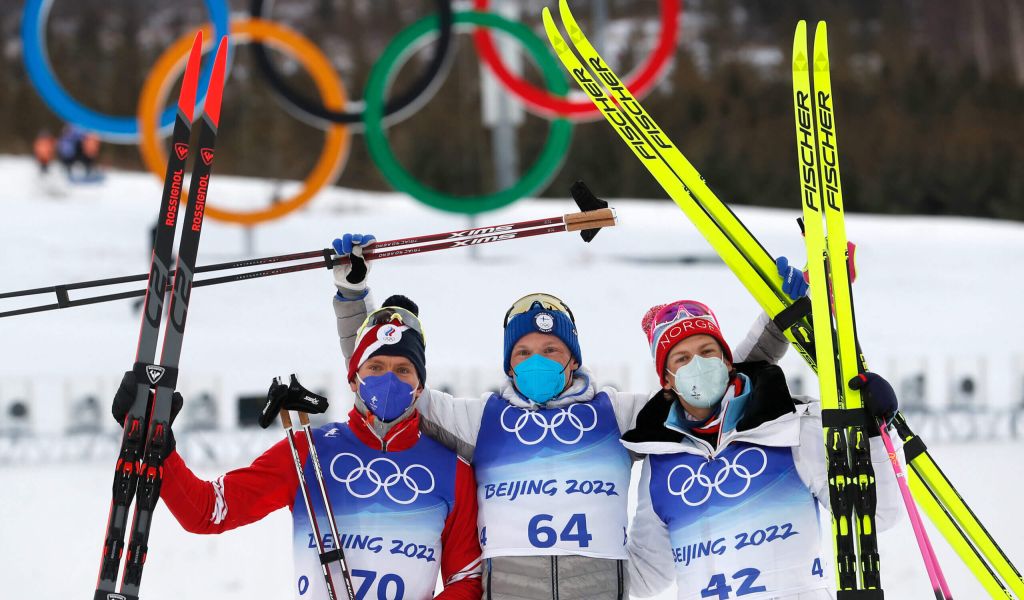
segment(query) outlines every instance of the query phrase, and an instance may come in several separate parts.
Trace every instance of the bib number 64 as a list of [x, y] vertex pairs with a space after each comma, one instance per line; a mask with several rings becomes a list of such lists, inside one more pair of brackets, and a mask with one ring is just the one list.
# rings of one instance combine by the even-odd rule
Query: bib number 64
[[593, 535], [588, 532], [585, 513], [577, 513], [570, 516], [570, 517], [560, 532], [550, 525], [554, 520], [554, 516], [549, 514], [538, 514], [531, 518], [528, 525], [528, 537], [531, 544], [538, 548], [549, 548], [554, 546], [558, 541], [575, 542], [582, 548], [588, 547]]

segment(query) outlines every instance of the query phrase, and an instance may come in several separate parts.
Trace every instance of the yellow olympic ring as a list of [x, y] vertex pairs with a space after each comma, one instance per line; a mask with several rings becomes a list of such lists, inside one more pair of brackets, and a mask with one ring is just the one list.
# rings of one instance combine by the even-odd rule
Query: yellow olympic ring
[[[253, 41], [269, 42], [272, 46], [291, 55], [307, 70], [314, 82], [325, 106], [332, 110], [342, 110], [346, 101], [345, 89], [333, 66], [318, 47], [296, 31], [273, 22], [256, 19], [231, 21], [231, 42], [235, 46]], [[195, 32], [181, 36], [160, 56], [148, 74], [141, 93], [137, 111], [140, 135], [140, 153], [147, 168], [162, 180], [165, 174], [167, 159], [166, 150], [158, 139], [158, 115], [165, 103], [172, 84], [183, 69]], [[206, 215], [217, 220], [246, 225], [252, 225], [278, 218], [304, 205], [322, 188], [337, 177], [348, 158], [351, 141], [346, 126], [333, 124], [325, 133], [324, 146], [315, 166], [305, 179], [302, 188], [293, 196], [264, 209], [251, 211], [238, 211], [219, 208], [206, 204]], [[203, 26], [204, 40], [214, 41], [210, 26]]]

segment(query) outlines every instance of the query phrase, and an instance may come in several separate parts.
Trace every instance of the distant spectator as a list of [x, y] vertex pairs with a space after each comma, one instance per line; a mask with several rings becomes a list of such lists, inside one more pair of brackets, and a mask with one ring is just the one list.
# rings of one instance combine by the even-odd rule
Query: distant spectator
[[72, 175], [72, 171], [74, 164], [80, 160], [82, 151], [81, 147], [82, 137], [81, 131], [71, 125], [65, 125], [61, 135], [57, 143], [57, 153], [60, 160], [64, 166], [69, 179]]
[[38, 134], [33, 143], [33, 153], [39, 167], [40, 173], [44, 175], [49, 172], [49, 165], [52, 161], [55, 155], [56, 149], [56, 141], [52, 133], [44, 129]]
[[87, 178], [93, 175], [93, 170], [97, 162], [100, 150], [100, 139], [98, 135], [90, 131], [82, 137], [80, 141], [81, 160], [85, 167]]

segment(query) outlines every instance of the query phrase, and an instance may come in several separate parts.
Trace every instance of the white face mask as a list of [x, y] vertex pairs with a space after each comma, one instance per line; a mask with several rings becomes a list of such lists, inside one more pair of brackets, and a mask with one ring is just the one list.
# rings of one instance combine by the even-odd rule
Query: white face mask
[[675, 372], [674, 388], [687, 404], [697, 408], [710, 408], [723, 399], [728, 384], [729, 376], [728, 370], [722, 358], [695, 356], [687, 364], [682, 366]]

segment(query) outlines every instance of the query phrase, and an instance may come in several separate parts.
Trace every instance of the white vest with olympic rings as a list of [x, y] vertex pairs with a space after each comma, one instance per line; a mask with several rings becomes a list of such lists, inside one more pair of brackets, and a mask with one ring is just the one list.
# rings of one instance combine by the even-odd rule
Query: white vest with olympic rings
[[[441, 536], [454, 496], [457, 458], [456, 454], [424, 435], [409, 449], [397, 452], [384, 452], [369, 447], [357, 438], [346, 423], [333, 423], [313, 431], [314, 439], [341, 538], [341, 545], [351, 573], [354, 590], [358, 599], [416, 600], [433, 598], [441, 557]], [[296, 599], [328, 599], [312, 529], [299, 488], [293, 508], [293, 538], [296, 576]], [[325, 547], [329, 551], [336, 547], [324, 510], [310, 460], [306, 460], [304, 472]], [[345, 593], [340, 569], [335, 562], [331, 570], [335, 588], [341, 596]]]
[[477, 479], [480, 540], [484, 558], [503, 556], [563, 555], [569, 554], [614, 559], [626, 559], [627, 501], [632, 461], [619, 440], [620, 433], [611, 402], [606, 394], [600, 393], [592, 400], [557, 408], [530, 410], [514, 406], [495, 394], [485, 404], [473, 463]]
[[790, 447], [771, 447], [733, 441], [713, 458], [689, 453], [653, 454], [648, 457], [650, 497], [654, 511], [668, 528], [672, 558], [675, 568], [679, 600], [703, 600], [709, 598], [740, 598], [752, 600], [787, 598], [791, 594], [825, 588], [833, 573], [821, 557], [821, 534], [817, 502], [798, 474]]

